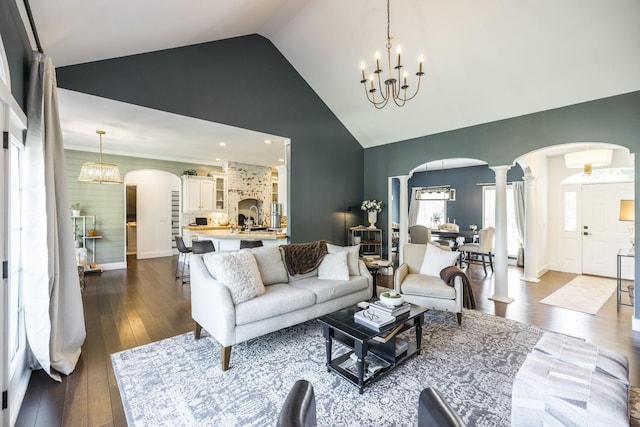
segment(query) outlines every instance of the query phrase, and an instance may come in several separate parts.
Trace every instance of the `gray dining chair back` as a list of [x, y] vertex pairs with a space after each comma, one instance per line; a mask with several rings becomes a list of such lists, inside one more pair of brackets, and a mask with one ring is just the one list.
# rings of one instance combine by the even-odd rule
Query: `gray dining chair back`
[[421, 225], [416, 225], [409, 227], [409, 231], [410, 241], [413, 244], [425, 244], [431, 242], [431, 230], [425, 226]]

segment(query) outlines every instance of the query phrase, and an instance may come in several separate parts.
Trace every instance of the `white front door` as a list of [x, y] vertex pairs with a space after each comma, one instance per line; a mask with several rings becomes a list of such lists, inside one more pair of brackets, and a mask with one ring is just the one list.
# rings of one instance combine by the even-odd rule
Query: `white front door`
[[565, 185], [563, 187], [561, 207], [562, 211], [562, 224], [560, 224], [560, 267], [561, 271], [579, 274], [582, 272], [582, 240], [581, 219], [582, 209], [581, 190], [580, 185]]
[[[610, 277], [616, 277], [616, 267], [618, 249], [630, 247], [629, 223], [618, 221], [620, 199], [634, 199], [634, 183], [616, 183], [614, 184], [595, 184], [582, 186], [582, 272], [586, 274]], [[633, 279], [633, 273], [627, 268], [623, 273], [623, 278]]]

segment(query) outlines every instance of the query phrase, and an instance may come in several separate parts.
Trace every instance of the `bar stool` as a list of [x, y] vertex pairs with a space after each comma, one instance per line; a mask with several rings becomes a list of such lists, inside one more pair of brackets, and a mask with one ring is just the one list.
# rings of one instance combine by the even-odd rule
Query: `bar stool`
[[263, 246], [263, 242], [260, 240], [241, 240], [240, 243], [240, 249], [250, 248], [261, 247]]
[[[179, 236], [175, 236], [176, 246], [179, 252], [177, 261], [176, 265], [175, 276], [176, 278], [181, 277], [183, 285], [185, 283], [184, 276], [184, 267], [187, 262], [188, 255], [192, 253], [192, 248], [185, 245], [183, 239]], [[178, 269], [181, 256], [183, 259], [182, 269], [181, 272], [181, 276], [178, 276]]]
[[195, 240], [193, 241], [192, 242], [192, 248], [193, 254], [203, 254], [216, 251], [212, 240]]

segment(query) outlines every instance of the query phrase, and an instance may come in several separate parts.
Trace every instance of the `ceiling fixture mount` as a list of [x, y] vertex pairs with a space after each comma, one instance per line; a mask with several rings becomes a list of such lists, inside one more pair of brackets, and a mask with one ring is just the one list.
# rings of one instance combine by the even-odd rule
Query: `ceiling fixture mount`
[[121, 184], [122, 181], [117, 164], [105, 163], [102, 162], [102, 137], [106, 132], [102, 130], [96, 130], [96, 132], [99, 136], [100, 142], [99, 151], [100, 155], [98, 163], [87, 162], [83, 164], [78, 179], [78, 181], [86, 183], [111, 184]]
[[567, 168], [582, 168], [585, 175], [591, 175], [593, 167], [606, 166], [611, 163], [613, 149], [601, 149], [591, 150], [587, 147], [587, 151], [582, 151], [564, 154], [565, 162]]
[[[402, 85], [400, 85], [401, 73], [403, 66], [401, 63], [401, 52], [399, 46], [397, 50], [397, 64], [392, 69], [391, 53], [390, 18], [390, 0], [387, 0], [387, 42], [386, 46], [387, 54], [387, 63], [388, 69], [387, 78], [383, 81], [381, 75], [384, 71], [380, 68], [379, 53], [376, 53], [376, 67], [369, 80], [370, 84], [370, 88], [367, 87], [367, 79], [365, 76], [365, 66], [364, 61], [361, 65], [362, 73], [362, 78], [361, 82], [364, 86], [366, 98], [378, 109], [383, 109], [391, 98], [398, 107], [404, 106], [406, 102], [414, 98], [419, 91], [421, 78], [425, 73], [422, 71], [423, 59], [421, 55], [419, 59], [419, 70], [416, 74], [418, 78], [416, 89], [412, 96], [407, 96], [407, 90], [409, 86], [407, 83], [407, 73], [405, 70], [402, 76]], [[376, 73], [378, 82], [377, 84], [382, 98], [376, 99], [376, 87], [374, 75]], [[393, 70], [397, 70], [397, 78], [395, 78], [395, 74]]]

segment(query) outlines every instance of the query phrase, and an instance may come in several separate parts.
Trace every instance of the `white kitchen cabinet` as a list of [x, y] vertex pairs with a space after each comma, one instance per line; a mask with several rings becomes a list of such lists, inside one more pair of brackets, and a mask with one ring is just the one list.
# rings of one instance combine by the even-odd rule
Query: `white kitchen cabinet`
[[221, 212], [226, 211], [227, 205], [227, 194], [226, 179], [226, 175], [222, 174], [214, 174], [213, 177], [215, 187], [214, 190], [214, 209]]
[[210, 177], [190, 176], [183, 176], [183, 210], [186, 212], [210, 212], [214, 210], [214, 195], [215, 183], [214, 178]]

